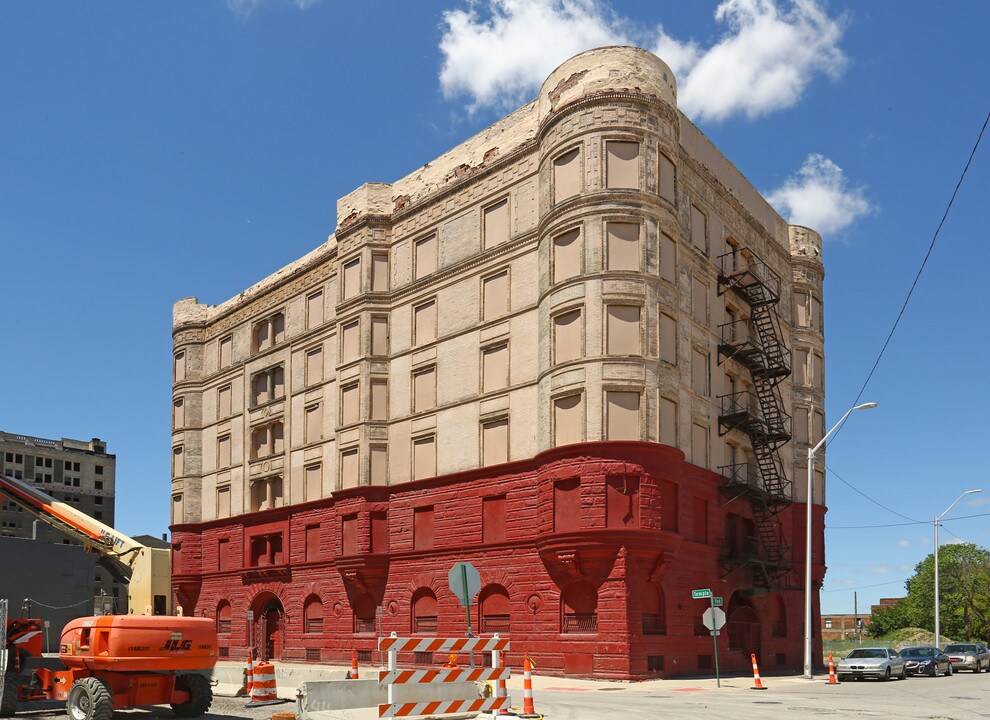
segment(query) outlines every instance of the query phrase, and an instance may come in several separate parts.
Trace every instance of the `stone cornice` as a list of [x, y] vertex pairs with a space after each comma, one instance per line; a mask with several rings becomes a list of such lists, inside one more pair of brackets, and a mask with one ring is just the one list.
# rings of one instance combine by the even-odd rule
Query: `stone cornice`
[[555, 125], [563, 119], [577, 111], [616, 102], [627, 102], [646, 106], [656, 111], [679, 127], [679, 118], [676, 110], [668, 104], [653, 96], [627, 90], [623, 91], [619, 90], [598, 93], [584, 97], [555, 110], [541, 122], [537, 135], [537, 141], [542, 142], [544, 138]]

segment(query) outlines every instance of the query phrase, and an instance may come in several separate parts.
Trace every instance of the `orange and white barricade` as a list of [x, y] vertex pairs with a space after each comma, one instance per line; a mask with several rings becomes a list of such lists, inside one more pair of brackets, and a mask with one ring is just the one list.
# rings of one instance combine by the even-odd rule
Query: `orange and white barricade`
[[250, 692], [250, 700], [246, 707], [252, 707], [275, 704], [283, 702], [277, 695], [275, 668], [272, 663], [265, 661], [258, 661], [253, 669], [253, 681]]
[[457, 713], [479, 713], [510, 707], [509, 696], [463, 700], [443, 700], [408, 703], [396, 703], [394, 697], [394, 686], [401, 684], [424, 684], [497, 680], [504, 681], [510, 677], [511, 669], [502, 667], [482, 668], [445, 668], [426, 670], [398, 670], [397, 665], [397, 653], [422, 652], [438, 653], [475, 652], [491, 652], [509, 650], [509, 641], [496, 637], [490, 638], [400, 638], [393, 632], [390, 637], [379, 639], [379, 650], [388, 652], [388, 668], [379, 672], [379, 684], [387, 687], [387, 703], [379, 705], [379, 717], [384, 718]]

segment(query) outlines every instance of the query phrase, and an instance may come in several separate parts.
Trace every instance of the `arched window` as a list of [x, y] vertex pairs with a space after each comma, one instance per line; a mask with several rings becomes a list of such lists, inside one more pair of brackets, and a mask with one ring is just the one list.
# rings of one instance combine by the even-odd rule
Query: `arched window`
[[411, 632], [421, 634], [431, 634], [437, 632], [438, 624], [437, 600], [433, 592], [426, 588], [421, 588], [413, 594], [412, 607]]
[[376, 631], [376, 605], [374, 600], [370, 594], [365, 592], [358, 596], [353, 603], [354, 627], [353, 632], [356, 634], [374, 634]]
[[222, 600], [218, 605], [216, 614], [217, 630], [217, 634], [229, 634], [231, 631], [231, 606], [228, 601]]
[[781, 597], [777, 596], [772, 598], [772, 607], [774, 612], [772, 628], [772, 633], [773, 637], [783, 638], [787, 636], [786, 615], [785, 603]]
[[652, 583], [645, 585], [642, 596], [642, 631], [644, 635], [666, 635], [665, 614], [665, 605], [662, 590], [657, 586]]
[[304, 604], [304, 633], [311, 634], [319, 634], [323, 632], [323, 608], [321, 599], [314, 595], [307, 598]]
[[589, 583], [584, 581], [577, 581], [566, 586], [561, 595], [561, 632], [567, 634], [597, 634], [597, 589]]
[[501, 585], [494, 584], [485, 587], [479, 595], [479, 623], [480, 633], [484, 634], [497, 633], [504, 634], [510, 632], [510, 608], [508, 591]]

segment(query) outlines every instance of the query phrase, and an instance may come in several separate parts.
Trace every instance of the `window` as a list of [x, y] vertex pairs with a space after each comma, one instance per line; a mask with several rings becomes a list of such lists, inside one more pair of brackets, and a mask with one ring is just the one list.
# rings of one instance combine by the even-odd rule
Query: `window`
[[802, 327], [810, 327], [810, 323], [808, 302], [809, 296], [807, 292], [803, 291], [795, 291], [793, 296], [794, 310], [794, 321], [797, 326]]
[[673, 400], [665, 398], [660, 398], [660, 422], [659, 437], [661, 443], [673, 447], [677, 447], [677, 403]]
[[257, 406], [265, 403], [284, 398], [285, 394], [283, 366], [279, 365], [259, 372], [253, 375], [251, 381], [253, 405]]
[[821, 411], [817, 410], [813, 414], [813, 427], [812, 429], [813, 437], [817, 443], [820, 439], [824, 437], [825, 431], [825, 420], [824, 415]]
[[360, 387], [359, 383], [352, 383], [341, 388], [340, 412], [340, 422], [341, 426], [347, 426], [356, 423], [360, 421]]
[[355, 487], [359, 485], [359, 475], [360, 471], [359, 462], [359, 450], [357, 447], [341, 451], [340, 458], [339, 487], [344, 488]]
[[[224, 518], [229, 517], [231, 513], [230, 500], [230, 486], [217, 487], [217, 518]], [[221, 565], [224, 561], [222, 555], [220, 559]], [[224, 549], [222, 544], [220, 550]]]
[[434, 506], [427, 506], [414, 508], [413, 522], [414, 540], [414, 549], [424, 549], [434, 547]]
[[487, 543], [502, 542], [506, 540], [506, 495], [497, 495], [499, 496], [485, 497], [482, 501], [482, 532], [483, 542]]
[[436, 366], [433, 365], [414, 372], [413, 379], [413, 412], [421, 412], [433, 409], [437, 407], [436, 382]]
[[419, 346], [434, 342], [437, 336], [437, 324], [436, 303], [435, 299], [414, 307], [414, 345]]
[[173, 374], [174, 382], [180, 382], [184, 380], [186, 376], [186, 359], [185, 352], [181, 351], [174, 354]]
[[356, 320], [342, 326], [341, 331], [341, 363], [348, 363], [358, 359], [360, 352], [360, 328], [359, 321]]
[[808, 407], [796, 406], [794, 413], [794, 438], [795, 442], [805, 444], [809, 442], [809, 424]]
[[824, 386], [824, 370], [823, 357], [817, 353], [812, 353], [812, 376], [814, 387], [822, 390]]
[[437, 236], [434, 234], [415, 242], [415, 279], [419, 279], [435, 272], [438, 266], [438, 249]]
[[341, 517], [341, 554], [345, 556], [357, 555], [361, 552], [358, 534], [358, 514], [348, 514]]
[[307, 328], [314, 328], [323, 324], [325, 319], [324, 302], [324, 295], [322, 289], [308, 295], [306, 303], [307, 309]]
[[269, 456], [283, 452], [284, 448], [283, 433], [283, 422], [280, 420], [269, 424], [255, 428], [252, 432], [252, 459], [257, 459]]
[[589, 583], [585, 581], [578, 581], [568, 584], [561, 594], [561, 634], [597, 634], [597, 590]]
[[676, 244], [673, 239], [663, 232], [660, 236], [660, 277], [664, 280], [676, 284], [676, 273], [677, 269], [676, 260]]
[[482, 349], [482, 392], [489, 392], [504, 389], [509, 385], [509, 353], [507, 343]]
[[822, 303], [818, 298], [812, 297], [811, 300], [811, 326], [816, 332], [821, 333], [823, 332], [823, 324]]
[[625, 475], [607, 478], [606, 487], [606, 526], [613, 528], [631, 528], [638, 527], [640, 523], [639, 478], [634, 476]]
[[321, 600], [316, 596], [311, 596], [305, 601], [304, 608], [304, 633], [309, 634], [319, 634], [323, 632], [323, 610]]
[[665, 154], [659, 153], [659, 179], [658, 186], [659, 196], [676, 205], [676, 170], [672, 161]]
[[500, 419], [483, 422], [481, 426], [482, 461], [483, 466], [493, 465], [508, 462], [508, 418], [500, 418]]
[[306, 352], [305, 379], [307, 387], [322, 383], [324, 375], [322, 346], [310, 350]]
[[371, 355], [380, 357], [388, 354], [388, 316], [372, 316], [371, 321]]
[[553, 361], [555, 365], [582, 357], [582, 343], [583, 337], [582, 314], [580, 309], [570, 311], [553, 316], [553, 348], [554, 354]]
[[374, 253], [372, 256], [372, 292], [386, 292], [389, 288], [389, 260], [388, 255], [381, 253]]
[[832, 618], [824, 618], [824, 625], [825, 629], [832, 629], [833, 625], [833, 623]]
[[640, 306], [608, 305], [606, 311], [607, 336], [606, 341], [606, 352], [610, 355], [641, 355]]
[[305, 407], [305, 443], [310, 443], [317, 442], [323, 439], [323, 403], [317, 403]]
[[305, 500], [308, 501], [319, 499], [322, 495], [322, 464], [318, 463], [305, 466], [304, 485], [304, 490]]
[[661, 312], [660, 316], [659, 329], [660, 359], [672, 364], [676, 364], [677, 360], [677, 322], [673, 317]]
[[436, 435], [429, 435], [413, 439], [413, 480], [432, 477], [436, 476]]
[[606, 391], [605, 395], [606, 405], [607, 440], [641, 440], [640, 417], [640, 393], [625, 391]]
[[183, 428], [185, 424], [184, 411], [184, 402], [183, 398], [179, 398], [173, 401], [173, 425], [175, 429]]
[[284, 313], [279, 312], [255, 324], [252, 331], [252, 346], [254, 352], [260, 352], [279, 344], [285, 340], [285, 318]]
[[229, 634], [232, 629], [232, 615], [230, 602], [222, 601], [219, 605], [217, 611], [217, 634]]
[[386, 379], [378, 378], [373, 378], [370, 383], [371, 392], [370, 403], [370, 420], [375, 421], [384, 421], [388, 419], [388, 394], [387, 390], [388, 386]]
[[793, 360], [792, 364], [793, 378], [793, 383], [796, 385], [806, 386], [809, 384], [808, 379], [808, 370], [809, 352], [807, 349], [795, 348], [793, 352]]
[[606, 182], [608, 188], [639, 188], [639, 151], [640, 147], [638, 142], [616, 141], [607, 141], [606, 146]]
[[554, 204], [558, 203], [581, 192], [582, 188], [581, 165], [579, 156], [581, 148], [574, 148], [563, 153], [555, 158], [553, 162]]
[[702, 498], [695, 497], [693, 507], [693, 537], [694, 541], [704, 544], [708, 544], [708, 502]]
[[184, 507], [182, 494], [177, 494], [172, 496], [172, 524], [179, 524], [184, 522]]
[[343, 267], [343, 290], [342, 299], [345, 300], [357, 296], [361, 290], [361, 258], [357, 257], [345, 263]]
[[231, 416], [232, 412], [232, 394], [231, 385], [226, 385], [218, 388], [217, 394], [217, 411], [218, 419], [223, 419]]
[[504, 316], [509, 312], [509, 271], [505, 270], [497, 274], [483, 279], [483, 319], [487, 321]]
[[692, 365], [691, 370], [692, 386], [692, 390], [699, 395], [708, 396], [710, 391], [709, 355], [696, 349], [692, 349]]
[[556, 398], [554, 402], [554, 445], [558, 446], [581, 442], [584, 440], [584, 416], [583, 397], [580, 393]]
[[507, 241], [510, 236], [509, 213], [509, 206], [508, 199], [506, 198], [487, 207], [483, 210], [484, 220], [484, 248], [490, 248]]
[[384, 445], [371, 445], [369, 448], [369, 484], [382, 486], [388, 484], [388, 464], [387, 447]]
[[691, 212], [691, 235], [692, 243], [703, 253], [707, 253], [707, 218], [705, 214], [695, 206], [692, 205]]
[[558, 283], [581, 274], [582, 268], [583, 245], [580, 229], [574, 229], [553, 237], [553, 282]]
[[[184, 475], [184, 447], [180, 445], [173, 448], [173, 453], [172, 474], [175, 479]], [[70, 480], [66, 479], [64, 484], [69, 485], [70, 484]]]
[[230, 467], [231, 463], [231, 436], [229, 434], [218, 437], [217, 442], [217, 469]]
[[354, 626], [353, 630], [355, 634], [374, 634], [376, 631], [376, 605], [374, 600], [368, 592], [363, 592], [356, 597], [353, 603]]
[[232, 361], [232, 336], [228, 336], [220, 339], [218, 346], [218, 358], [219, 368], [222, 369], [230, 365]]
[[635, 223], [621, 222], [606, 222], [606, 254], [608, 270], [631, 271], [638, 271], [640, 267], [640, 258], [639, 225]]
[[484, 588], [479, 595], [478, 605], [479, 609], [479, 631], [484, 634], [495, 633], [505, 634], [510, 632], [510, 604], [507, 590], [502, 585], [489, 585]]
[[696, 278], [692, 278], [692, 318], [697, 322], [703, 325], [708, 325], [708, 285]]
[[692, 430], [691, 462], [697, 466], [707, 468], [709, 464], [709, 428], [693, 422]]
[[[437, 601], [435, 596], [429, 589], [421, 588], [414, 593], [412, 603], [411, 632], [417, 634], [435, 634], [438, 628], [437, 621], [438, 616], [437, 609]], [[428, 662], [432, 662], [432, 653], [426, 653], [431, 656]]]
[[645, 585], [641, 598], [642, 602], [642, 629], [643, 635], [666, 635], [665, 614], [665, 605], [661, 589], [656, 585], [650, 583]]

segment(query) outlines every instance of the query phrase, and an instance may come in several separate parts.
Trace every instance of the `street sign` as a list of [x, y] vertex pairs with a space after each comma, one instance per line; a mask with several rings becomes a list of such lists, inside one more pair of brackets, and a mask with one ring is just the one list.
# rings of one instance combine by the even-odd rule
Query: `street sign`
[[710, 607], [703, 612], [703, 623], [707, 629], [717, 631], [724, 626], [726, 619], [724, 611], [717, 607]]
[[723, 605], [723, 598], [721, 597], [716, 597], [712, 598], [712, 605], [715, 607], [719, 607]]
[[451, 590], [458, 599], [461, 605], [468, 607], [475, 595], [479, 592], [481, 585], [479, 571], [469, 562], [457, 562], [451, 569], [448, 574], [449, 586]]
[[709, 633], [713, 636], [718, 636], [720, 635], [720, 631], [718, 630], [713, 630]]
[[712, 598], [712, 591], [709, 589], [697, 589], [692, 591], [692, 598], [695, 599]]

